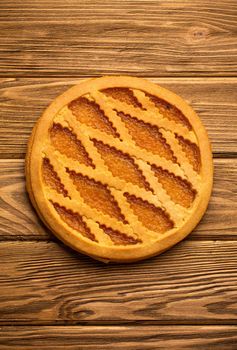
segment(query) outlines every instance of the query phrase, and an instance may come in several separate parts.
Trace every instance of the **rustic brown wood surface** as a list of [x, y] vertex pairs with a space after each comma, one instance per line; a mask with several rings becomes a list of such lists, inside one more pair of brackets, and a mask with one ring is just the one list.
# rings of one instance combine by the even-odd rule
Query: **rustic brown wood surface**
[[[237, 127], [237, 0], [194, 1], [106, 0], [56, 0], [27, 1], [7, 0], [0, 2], [0, 262], [0, 349], [112, 349], [196, 349], [236, 350], [237, 346]], [[27, 141], [35, 122], [52, 99], [80, 80], [104, 74], [125, 74], [145, 77], [181, 95], [197, 111], [209, 133], [213, 148], [215, 170], [213, 194], [207, 212], [199, 225], [185, 241], [158, 257], [130, 265], [105, 265], [74, 252], [62, 244], [44, 227], [33, 210], [25, 190], [24, 163]]]
[[3, 344], [1, 349], [6, 350], [14, 349], [15, 350], [26, 350], [34, 347], [42, 350], [49, 349], [65, 349], [65, 343], [70, 350], [86, 349], [89, 350], [111, 350], [111, 343], [115, 349], [122, 350], [155, 350], [173, 348], [176, 350], [182, 349], [217, 350], [229, 350], [234, 349], [237, 341], [237, 331], [236, 326], [191, 326], [187, 327], [181, 326], [138, 326], [109, 326], [105, 327], [95, 326], [80, 326], [48, 327], [44, 326], [38, 327], [35, 326], [31, 327], [11, 327], [5, 326], [0, 329], [0, 345]]
[[183, 1], [179, 0], [173, 1], [113, 0], [112, 5], [110, 0], [101, 1], [97, 0], [82, 1], [74, 0], [66, 1], [62, 0], [24, 1], [9, 0], [0, 2], [0, 40], [2, 49], [0, 69], [3, 75], [8, 77], [25, 76], [68, 76], [72, 77], [85, 75], [89, 76], [101, 74], [133, 74], [143, 76], [194, 76], [198, 75], [211, 76], [232, 76], [236, 74], [237, 62], [236, 17], [236, 0], [225, 0], [207, 1], [201, 0]]
[[192, 241], [188, 239], [162, 255], [143, 262], [125, 265], [109, 264], [94, 261], [75, 252], [58, 242], [1, 242], [0, 247], [0, 253], [2, 264], [0, 272], [1, 293], [0, 298], [0, 323], [43, 323], [97, 321], [112, 322], [139, 321], [153, 321], [157, 323], [222, 324], [237, 324], [237, 241]]

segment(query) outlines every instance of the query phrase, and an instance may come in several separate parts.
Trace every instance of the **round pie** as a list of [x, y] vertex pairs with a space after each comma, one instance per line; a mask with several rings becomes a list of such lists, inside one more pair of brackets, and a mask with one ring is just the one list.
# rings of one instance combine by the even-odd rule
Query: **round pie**
[[199, 118], [190, 106], [181, 98], [168, 90], [143, 79], [132, 77], [112, 76], [86, 80], [71, 88], [53, 101], [40, 118], [32, 133], [28, 148], [26, 164], [27, 188], [32, 202], [39, 216], [54, 234], [65, 243], [80, 252], [102, 261], [130, 262], [140, 260], [163, 252], [181, 240], [190, 233], [200, 220], [206, 210], [212, 187], [213, 170], [211, 149], [207, 134]]

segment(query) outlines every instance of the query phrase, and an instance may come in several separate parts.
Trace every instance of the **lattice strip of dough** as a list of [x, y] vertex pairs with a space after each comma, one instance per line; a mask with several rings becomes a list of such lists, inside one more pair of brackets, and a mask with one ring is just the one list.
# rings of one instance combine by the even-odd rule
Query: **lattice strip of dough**
[[[165, 203], [160, 202], [157, 198], [150, 193], [137, 186], [127, 182], [117, 177], [115, 178], [101, 159], [99, 152], [94, 152], [94, 148], [98, 151], [91, 141], [89, 145], [87, 141], [89, 148], [86, 150], [90, 151], [88, 153], [91, 158], [96, 166], [96, 169], [92, 169], [80, 164], [80, 169], [78, 169], [78, 163], [67, 157], [62, 155], [58, 151], [57, 157], [62, 160], [60, 161], [64, 164], [76, 171], [80, 171], [84, 175], [90, 177], [93, 171], [93, 177], [94, 179], [110, 186], [118, 189], [123, 190], [123, 193], [128, 192], [131, 194], [138, 195], [143, 199], [149, 201], [156, 206], [163, 207], [165, 210]], [[70, 128], [72, 128], [78, 139], [82, 141], [80, 137], [83, 137], [83, 144], [86, 144], [85, 139], [88, 138], [85, 133], [81, 132], [83, 128], [84, 123], [78, 127], [78, 122], [73, 115], [66, 116], [66, 120]], [[106, 172], [106, 183], [104, 180]], [[145, 177], [147, 182], [149, 183], [147, 177]], [[138, 162], [135, 158], [134, 163]], [[53, 147], [50, 151], [53, 152]], [[57, 121], [61, 123], [60, 119]]]
[[[141, 170], [146, 173], [145, 177], [147, 182], [149, 182], [152, 187], [159, 198], [159, 202], [157, 204], [157, 200], [154, 200], [155, 196], [153, 196], [146, 191], [139, 188], [138, 186], [130, 184], [117, 178], [117, 184], [115, 184], [114, 177], [109, 175], [106, 178], [108, 185], [115, 188], [125, 190], [122, 192], [129, 192], [130, 194], [134, 194], [151, 203], [166, 210], [170, 215], [172, 221], [177, 225], [187, 216], [188, 210], [173, 202], [170, 197], [163, 188], [148, 165], [143, 161], [135, 158], [135, 161]], [[70, 110], [65, 109], [63, 117], [79, 139], [83, 136], [85, 139], [92, 136], [97, 139], [100, 133], [101, 139], [104, 143], [104, 138], [111, 140], [108, 144], [112, 147], [119, 149], [126, 153], [130, 153], [127, 151], [132, 147], [125, 145], [125, 149], [121, 149], [120, 145], [124, 143], [103, 132], [94, 129], [78, 122]], [[105, 171], [108, 172], [108, 168], [103, 164], [102, 170], [98, 171], [100, 167], [97, 160], [101, 160], [100, 154], [94, 152], [94, 147], [90, 142], [91, 151], [88, 153], [93, 160], [97, 167], [97, 171], [94, 171], [93, 177], [97, 180], [105, 184], [103, 180]], [[80, 166], [80, 172], [85, 175], [90, 177], [91, 170], [84, 166]], [[126, 206], [126, 202], [122, 202], [120, 207]], [[61, 161], [65, 164], [69, 161], [65, 159]], [[137, 147], [133, 145], [135, 149], [135, 153], [137, 153]], [[93, 159], [93, 154], [96, 154], [96, 159]], [[152, 153], [152, 162], [154, 162], [154, 157]], [[172, 172], [178, 174], [172, 168]], [[74, 164], [75, 171], [78, 171]], [[174, 165], [172, 162], [168, 161], [169, 162]], [[70, 168], [72, 168], [71, 164]]]
[[[44, 153], [51, 154], [56, 153], [55, 161], [58, 160], [64, 167], [69, 169], [100, 182], [105, 185], [109, 185], [111, 193], [117, 202], [123, 215], [124, 215], [131, 226], [134, 232], [138, 233], [140, 238], [144, 241], [148, 240], [148, 242], [151, 237], [155, 238], [154, 233], [146, 228], [142, 224], [134, 214], [129, 204], [123, 194], [127, 192], [144, 200], [149, 202], [157, 207], [161, 207], [162, 209], [166, 210], [170, 207], [165, 205], [167, 204], [161, 202], [158, 197], [149, 192], [144, 189], [140, 188], [136, 185], [131, 184], [119, 178], [112, 176], [110, 172], [105, 172], [101, 169], [92, 169], [82, 164], [78, 165], [78, 162], [63, 155], [54, 149], [53, 146], [48, 146], [47, 151]], [[171, 215], [171, 219], [175, 224], [176, 219], [176, 215]], [[48, 158], [51, 160], [53, 158]], [[176, 205], [173, 203], [174, 207]]]
[[59, 123], [63, 126], [67, 126], [69, 129], [73, 129], [73, 131], [76, 135], [78, 139], [79, 139], [86, 150], [93, 163], [94, 164], [98, 167], [104, 170], [107, 170], [107, 168], [97, 149], [86, 133], [84, 133], [82, 128], [80, 123], [68, 108], [69, 107], [64, 107], [54, 118], [54, 123]]
[[[123, 122], [121, 120], [113, 109], [113, 108], [108, 105], [106, 96], [98, 91], [93, 91], [90, 95], [94, 100], [100, 107], [104, 112], [107, 117], [122, 137], [123, 140], [129, 140], [129, 143], [132, 143], [136, 148], [136, 145]], [[179, 134], [184, 135], [189, 134], [189, 131], [184, 128], [180, 128], [185, 130]], [[161, 114], [160, 116], [162, 123], [162, 125], [166, 123], [166, 119], [165, 121]], [[179, 129], [179, 125], [178, 127], [176, 123], [171, 123], [173, 127]]]
[[[128, 192], [135, 195], [140, 197], [144, 200], [150, 202], [156, 206], [161, 207], [165, 210], [169, 212], [172, 220], [175, 224], [179, 224], [181, 220], [181, 213], [183, 220], [187, 214], [187, 210], [181, 206], [173, 202], [161, 185], [155, 177], [152, 171], [149, 166], [145, 167], [145, 162], [140, 160], [139, 164], [137, 159], [134, 160], [135, 162], [143, 173], [147, 182], [149, 183], [153, 189], [159, 189], [155, 191], [159, 200], [157, 203], [156, 197], [144, 190], [135, 185], [133, 185], [117, 178], [115, 179], [111, 174], [109, 170], [102, 167], [102, 170], [100, 167], [100, 163], [98, 163], [97, 159], [100, 160], [100, 156], [97, 152], [96, 158], [93, 159], [94, 163], [96, 164], [97, 170], [94, 170], [93, 175], [96, 180], [106, 184], [104, 181], [104, 172], [107, 170], [106, 179], [108, 185], [121, 190], [123, 189], [123, 193]], [[70, 126], [79, 138], [80, 138], [81, 133], [85, 139], [85, 134], [81, 132], [84, 124], [78, 127], [78, 122], [73, 115], [69, 115], [66, 119]], [[82, 165], [80, 168], [81, 173], [85, 175], [90, 177], [92, 170]], [[94, 150], [88, 153], [92, 158]], [[62, 162], [68, 163], [68, 161], [65, 157]], [[149, 180], [153, 178], [152, 184]], [[117, 140], [112, 137], [112, 141]]]
[[[85, 210], [84, 206], [79, 203], [75, 200], [67, 197], [63, 197], [63, 195], [58, 193], [54, 190], [48, 187], [45, 191], [48, 200], [54, 202], [58, 203], [62, 206], [66, 208], [66, 210], [70, 210], [75, 213], [77, 213], [82, 216], [84, 222], [88, 227], [90, 230], [94, 235], [97, 241], [102, 244], [109, 245], [113, 245], [113, 243], [108, 235], [107, 236], [101, 228], [100, 230], [99, 224], [93, 219], [89, 218], [85, 215], [82, 214]], [[136, 240], [137, 236], [131, 233], [130, 232], [128, 235], [134, 237]], [[67, 227], [67, 225], [62, 219], [63, 224]], [[89, 240], [90, 239], [83, 236], [84, 237]], [[76, 231], [78, 235], [78, 231], [74, 230]]]
[[146, 109], [153, 114], [154, 118], [159, 120], [159, 127], [161, 127], [165, 129], [174, 133], [176, 133], [183, 136], [184, 138], [188, 139], [192, 142], [197, 144], [197, 141], [195, 133], [184, 126], [172, 120], [170, 120], [164, 116], [159, 112], [157, 107], [155, 107], [154, 103], [146, 96], [144, 92], [140, 90], [136, 89], [132, 90], [134, 95], [137, 99], [139, 103], [141, 103], [142, 107]]
[[90, 178], [93, 178], [95, 181], [100, 182], [104, 185], [108, 185], [110, 187], [114, 188], [123, 192], [123, 193], [128, 192], [131, 194], [136, 195], [140, 197], [145, 200], [147, 200], [157, 206], [162, 206], [162, 204], [157, 197], [153, 195], [149, 190], [149, 192], [142, 188], [134, 184], [127, 182], [120, 178], [112, 176], [110, 172], [104, 172], [104, 170], [98, 168], [92, 169], [83, 164], [78, 164], [78, 162], [64, 155], [53, 149], [53, 146], [49, 146], [48, 150], [51, 152], [55, 152], [57, 158], [64, 166], [64, 167], [74, 171]]
[[[108, 169], [99, 153], [90, 138], [95, 138], [100, 141], [104, 142], [104, 139], [110, 142], [106, 142], [107, 144], [120, 150], [136, 158], [137, 149], [144, 153], [140, 148], [136, 146], [134, 142], [129, 140], [129, 141], [125, 138], [126, 141], [121, 141], [101, 131], [92, 128], [86, 125], [79, 122], [69, 109], [65, 107], [58, 117], [58, 114], [55, 118], [55, 121], [61, 124], [66, 122], [68, 127], [73, 130], [77, 137], [82, 143], [87, 150], [90, 157], [93, 161], [96, 166], [103, 169], [104, 171]], [[152, 160], [150, 159], [147, 161], [154, 162], [154, 160], [165, 169], [172, 171], [175, 175], [183, 177], [184, 176], [183, 172], [177, 172], [180, 168], [178, 165], [171, 162], [162, 157], [157, 156], [152, 154]], [[128, 151], [131, 149], [135, 150], [132, 154]], [[145, 153], [151, 153], [145, 151]], [[165, 162], [167, 164], [161, 164]]]
[[92, 219], [86, 218], [88, 217], [83, 216], [83, 221], [84, 221], [91, 232], [95, 236], [99, 243], [100, 243], [103, 245], [110, 246], [114, 245], [114, 244], [110, 237], [102, 230], [97, 222]]
[[[159, 127], [159, 130], [170, 146], [176, 157], [180, 163], [184, 163], [181, 167], [184, 171], [189, 181], [191, 182], [193, 181], [195, 187], [198, 188], [200, 181], [198, 174], [194, 171], [181, 147], [175, 138], [174, 133], [181, 135], [192, 142], [197, 143], [196, 137], [194, 133], [186, 128], [181, 126], [174, 122], [170, 121], [159, 113], [157, 119], [157, 111], [154, 115], [154, 106], [148, 114], [146, 111], [142, 111], [127, 104], [116, 100], [111, 97], [108, 97], [109, 100], [113, 99], [113, 104], [117, 103], [116, 104], [116, 110], [118, 105], [130, 106], [126, 108], [131, 110], [131, 116], [135, 116], [139, 119]], [[150, 106], [149, 99], [145, 96], [144, 92], [137, 90], [133, 90], [134, 95], [142, 105], [145, 108]], [[155, 121], [158, 119], [158, 122]]]
[[[126, 127], [122, 125], [122, 120], [118, 121], [118, 116], [114, 114], [113, 108], [109, 107], [106, 103], [107, 98], [101, 93], [97, 91], [98, 92], [93, 92], [92, 97], [96, 99], [96, 102], [105, 113], [107, 117], [110, 121], [115, 123], [115, 127], [122, 137], [123, 140], [126, 140], [126, 143], [132, 144], [134, 147], [139, 148], [133, 141], [131, 136], [129, 134]], [[175, 155], [179, 160], [184, 159], [185, 164], [181, 167], [190, 183], [194, 178], [194, 184], [197, 190], [199, 182], [196, 178], [198, 175], [192, 168], [188, 162], [185, 154], [182, 150], [181, 146], [175, 141], [175, 137], [169, 136], [174, 133], [160, 127], [159, 130], [170, 146]], [[132, 108], [136, 111], [132, 114], [134, 115], [135, 112], [140, 115], [138, 119], [145, 119], [142, 116], [146, 115], [146, 111], [141, 111], [135, 108]], [[152, 119], [148, 113], [150, 120], [148, 121], [151, 125], [153, 123], [150, 121], [156, 119], [154, 115], [153, 115]], [[121, 103], [115, 99], [112, 100], [117, 102], [115, 103]], [[122, 104], [130, 107], [131, 106], [121, 102]], [[166, 124], [166, 119], [165, 121], [163, 117], [164, 124]], [[179, 127], [175, 122], [174, 124]], [[189, 134], [188, 128], [187, 133]], [[187, 130], [184, 128], [185, 132]], [[171, 143], [170, 145], [169, 140]], [[110, 117], [113, 116], [113, 118]]]
[[93, 91], [90, 95], [93, 99], [100, 107], [102, 109], [106, 116], [113, 125], [114, 127], [118, 132], [122, 138], [123, 140], [127, 139], [131, 142], [134, 143], [126, 127], [117, 114], [106, 102], [106, 98], [103, 94], [98, 91]]
[[126, 103], [113, 98], [111, 96], [106, 97], [107, 104], [111, 105], [111, 108], [129, 115], [145, 122], [156, 127], [160, 128], [162, 127], [172, 132], [175, 132], [180, 135], [194, 143], [197, 143], [197, 141], [194, 133], [189, 131], [189, 130], [176, 123], [174, 123], [163, 117], [158, 117], [162, 115], [156, 113], [154, 109], [148, 110], [142, 110]]
[[[91, 207], [86, 204], [80, 194], [75, 187], [67, 172], [65, 170], [65, 160], [59, 157], [59, 152], [56, 151], [57, 155], [57, 159], [53, 154], [53, 148], [50, 145], [44, 152], [49, 159], [54, 169], [62, 181], [70, 197], [74, 199], [75, 197], [80, 203], [80, 209], [77, 211], [82, 215], [86, 217], [97, 221], [105, 225], [135, 238], [139, 237], [144, 243], [152, 238], [155, 239], [157, 238], [159, 234], [150, 230], [143, 226], [136, 216], [133, 214], [132, 210], [126, 200], [123, 196], [121, 198], [122, 192], [112, 188], [111, 193], [114, 197], [118, 204], [122, 213], [125, 217], [129, 223], [129, 225], [126, 225], [107, 215], [100, 212], [96, 209]], [[124, 213], [122, 209], [126, 207], [128, 213]], [[60, 204], [64, 201], [64, 197], [62, 196]], [[157, 206], [157, 199], [155, 204]]]
[[[145, 167], [146, 162], [139, 160], [140, 161], [135, 160], [135, 162], [139, 167], [142, 171], [145, 176], [147, 182], [151, 184], [150, 179], [153, 178], [152, 185], [153, 190], [158, 188], [160, 190], [155, 191], [161, 202], [165, 210], [169, 209], [169, 214], [171, 211], [171, 217], [174, 222], [178, 224], [182, 221], [187, 214], [187, 211], [183, 207], [177, 208], [176, 204], [172, 201], [170, 197], [163, 188], [161, 184], [159, 184], [157, 178], [155, 178], [154, 174], [151, 169], [149, 165]], [[95, 101], [103, 110], [105, 114], [111, 122], [113, 122], [116, 129], [122, 137], [123, 140], [129, 140], [136, 148], [136, 145], [124, 124], [118, 116], [116, 112], [107, 104], [107, 99], [105, 95], [97, 91], [93, 91], [90, 95]], [[186, 132], [185, 128], [182, 129]], [[173, 124], [176, 126], [176, 123]], [[175, 214], [179, 213], [179, 215]]]
[[[117, 177], [112, 176], [110, 172], [106, 173], [106, 177], [103, 170], [95, 168], [95, 169], [88, 168], [88, 167], [82, 164], [78, 165], [78, 162], [65, 156], [61, 154], [57, 151], [55, 151], [58, 160], [67, 168], [90, 178], [92, 178], [96, 181], [108, 186], [113, 189], [118, 190], [123, 194], [127, 192], [132, 195], [139, 197], [145, 201], [149, 202], [157, 207], [160, 207], [169, 213], [171, 220], [174, 222], [176, 226], [179, 225], [180, 221], [184, 220], [188, 213], [187, 209], [186, 209], [179, 205], [174, 203], [158, 181], [155, 177], [149, 165], [142, 161], [136, 161], [139, 167], [147, 178], [148, 173], [151, 180], [149, 182], [156, 195], [154, 195], [150, 192], [131, 183], [129, 183], [124, 180]], [[127, 202], [124, 197], [123, 202], [121, 202], [118, 192], [113, 192], [115, 198], [122, 207], [127, 207]], [[50, 152], [53, 152], [53, 147], [49, 145]], [[134, 222], [134, 218], [131, 220]], [[129, 223], [131, 221], [128, 219]]]
[[114, 197], [119, 205], [120, 208], [124, 208], [126, 215], [125, 217], [131, 226], [135, 234], [136, 233], [141, 238], [144, 243], [149, 242], [152, 238], [154, 239], [158, 238], [159, 234], [148, 229], [139, 221], [137, 216], [134, 214], [132, 209], [123, 194], [123, 192], [118, 190], [114, 188], [111, 188], [111, 192]]
[[175, 224], [177, 226], [181, 225], [182, 221], [189, 215], [189, 211], [185, 208], [180, 205], [173, 202], [168, 194], [162, 186], [162, 184], [158, 182], [158, 180], [155, 176], [152, 170], [150, 165], [145, 162], [141, 160], [137, 161], [137, 162], [145, 175], [147, 178], [149, 177], [151, 187], [152, 187], [156, 195], [164, 206], [166, 211], [169, 213], [171, 219]]
[[[56, 156], [58, 161], [66, 168], [76, 171], [76, 172], [100, 182], [105, 185], [109, 185], [111, 193], [118, 204], [121, 212], [129, 223], [133, 230], [133, 232], [136, 232], [143, 241], [144, 243], [152, 238], [157, 237], [157, 234], [152, 232], [142, 225], [142, 224], [134, 214], [129, 204], [123, 195], [126, 191], [133, 195], [140, 196], [143, 200], [147, 200], [158, 207], [162, 207], [162, 203], [154, 196], [146, 191], [139, 188], [138, 186], [126, 183], [125, 181], [115, 178], [111, 176], [110, 172], [105, 173], [100, 170], [99, 171], [95, 169], [92, 170], [85, 166], [81, 164], [78, 167], [78, 162], [72, 160], [61, 154], [57, 151], [55, 151]], [[53, 152], [53, 147], [48, 146], [48, 152], [51, 153]], [[106, 221], [103, 222], [103, 224], [107, 225]]]
[[190, 164], [186, 155], [183, 151], [181, 146], [173, 133], [169, 131], [163, 130], [165, 129], [160, 128], [160, 133], [161, 131], [162, 135], [167, 141], [171, 148], [171, 149], [176, 157], [178, 162], [186, 175], [188, 180], [192, 183], [193, 187], [197, 190], [199, 190], [200, 186], [200, 175], [196, 172], [193, 169], [192, 165]]
[[[126, 218], [129, 223], [135, 232], [143, 237], [139, 237], [144, 241], [148, 240], [155, 235], [154, 233], [146, 228], [142, 224], [138, 219], [136, 215], [134, 215], [132, 210], [125, 197], [119, 193], [116, 189], [116, 183], [119, 179], [115, 180], [108, 169], [102, 161], [101, 157], [98, 152], [94, 152], [95, 147], [87, 143], [88, 148], [87, 150], [89, 155], [96, 166], [101, 171], [94, 171], [93, 177], [96, 181], [96, 179], [102, 183], [112, 186], [111, 194], [113, 192], [114, 197], [118, 204], [122, 213]], [[154, 196], [151, 197], [148, 192], [139, 188], [138, 186], [130, 184], [122, 180], [122, 186], [123, 190], [122, 194], [128, 192], [137, 196], [140, 192], [141, 199], [149, 201], [156, 206], [166, 209], [164, 205]], [[78, 129], [78, 122], [72, 113], [63, 114], [64, 121], [66, 121], [69, 127], [72, 128], [78, 139], [83, 135], [84, 140], [83, 144], [86, 145], [86, 137], [84, 133], [82, 133], [82, 125]], [[80, 171], [74, 162], [75, 171], [80, 172], [85, 175], [91, 178], [92, 168], [88, 172], [88, 168], [80, 164]], [[66, 157], [61, 156], [58, 151], [57, 157], [61, 162], [64, 166], [69, 163], [72, 165], [73, 162]], [[56, 121], [60, 123], [61, 122], [60, 118], [56, 118]], [[104, 176], [106, 172], [106, 184], [104, 181]], [[53, 148], [50, 148], [51, 152], [53, 152]]]
[[[194, 171], [192, 167], [189, 163], [187, 158], [181, 147], [177, 141], [173, 133], [162, 128], [159, 128], [159, 130], [171, 148], [178, 161], [178, 162], [182, 164], [180, 167], [188, 181], [192, 183], [194, 188], [198, 189], [199, 187], [199, 175]], [[132, 147], [136, 149], [135, 153], [139, 153], [136, 151], [141, 148], [136, 145], [128, 139], [127, 138], [123, 138], [123, 140], [127, 140], [122, 142], [128, 145], [127, 146], [125, 152], [128, 153], [128, 148]], [[119, 140], [117, 140], [113, 138], [113, 142], [111, 138], [110, 139], [114, 144], [117, 143], [117, 145]], [[103, 136], [102, 141], [105, 139]], [[106, 137], [106, 141], [107, 141], [108, 137]], [[94, 137], [98, 139], [96, 136]], [[113, 146], [116, 147], [117, 149], [117, 146]]]
[[[119, 231], [137, 238], [134, 234], [132, 228], [128, 225], [118, 221], [118, 220], [100, 212], [96, 209], [91, 207], [86, 204], [80, 194], [75, 187], [69, 175], [66, 171], [63, 164], [56, 158], [50, 150], [50, 148], [45, 148], [44, 152], [47, 158], [48, 158], [54, 169], [64, 185], [65, 188], [68, 192], [71, 202], [73, 206], [67, 207], [66, 205], [68, 201], [65, 202], [65, 197], [60, 195], [58, 204], [62, 205], [69, 209], [73, 210], [73, 208], [77, 210], [79, 214], [93, 220], [100, 222], [100, 223]], [[47, 199], [54, 201], [55, 192], [47, 187]], [[77, 207], [74, 207], [75, 203]]]
[[[119, 150], [129, 155], [134, 158], [141, 159], [152, 164], [155, 164], [170, 172], [175, 173], [173, 174], [182, 178], [186, 178], [186, 177], [182, 169], [176, 164], [171, 161], [159, 156], [152, 153], [144, 149], [142, 149], [127, 140], [120, 141], [120, 140], [104, 132], [81, 123], [77, 120], [69, 109], [65, 106], [64, 113], [64, 118], [80, 139], [80, 135], [83, 135], [87, 138], [93, 139], [93, 138]], [[91, 140], [88, 144], [88, 154], [93, 161], [93, 153], [95, 150], [96, 158], [98, 153], [98, 152], [95, 146], [92, 149]], [[101, 167], [105, 166], [103, 161]]]
[[[190, 182], [194, 182], [194, 185], [197, 189], [199, 182], [196, 178], [198, 177], [197, 173], [194, 171], [188, 162], [186, 156], [182, 150], [181, 146], [176, 142], [174, 136], [173, 131], [168, 131], [162, 127], [161, 128], [159, 123], [155, 123], [156, 121], [154, 116], [146, 111], [142, 111], [131, 106], [127, 104], [114, 99], [108, 96], [108, 101], [112, 101], [113, 107], [121, 111], [122, 107], [124, 112], [132, 116], [135, 116], [136, 118], [157, 126], [159, 127], [159, 130], [167, 142], [170, 146], [174, 154], [178, 160], [182, 163], [181, 158], [185, 164], [181, 167], [185, 174], [187, 178]], [[151, 121], [154, 120], [154, 122]]]

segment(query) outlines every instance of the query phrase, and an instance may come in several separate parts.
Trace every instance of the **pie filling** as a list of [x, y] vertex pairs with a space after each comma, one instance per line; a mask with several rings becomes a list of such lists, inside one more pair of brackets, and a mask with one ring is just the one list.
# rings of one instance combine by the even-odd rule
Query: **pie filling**
[[50, 136], [51, 142], [54, 147], [56, 150], [70, 158], [88, 166], [95, 167], [93, 163], [86, 150], [82, 144], [80, 140], [78, 140], [76, 136], [72, 131], [65, 127], [61, 126], [61, 124], [56, 123], [55, 122], [50, 130]]

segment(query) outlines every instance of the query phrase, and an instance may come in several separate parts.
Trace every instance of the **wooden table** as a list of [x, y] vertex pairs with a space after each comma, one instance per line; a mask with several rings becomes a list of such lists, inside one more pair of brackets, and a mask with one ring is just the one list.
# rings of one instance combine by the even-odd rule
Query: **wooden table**
[[[53, 0], [6, 0], [0, 2], [0, 162], [1, 190], [0, 213], [1, 220], [0, 239], [0, 349], [122, 349], [237, 349], [237, 149], [237, 5], [236, 0], [142, 1], [105, 0], [101, 1]], [[105, 74], [127, 74], [145, 77], [175, 91], [186, 99], [198, 113], [209, 132], [214, 152], [215, 178], [213, 194], [207, 213], [193, 233], [184, 241], [160, 256], [143, 262], [129, 265], [105, 265], [74, 252], [55, 239], [36, 216], [25, 191], [24, 162], [27, 141], [37, 118], [53, 98], [81, 79]]]

